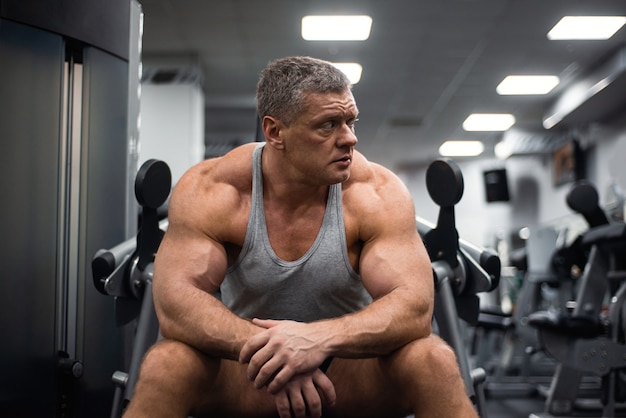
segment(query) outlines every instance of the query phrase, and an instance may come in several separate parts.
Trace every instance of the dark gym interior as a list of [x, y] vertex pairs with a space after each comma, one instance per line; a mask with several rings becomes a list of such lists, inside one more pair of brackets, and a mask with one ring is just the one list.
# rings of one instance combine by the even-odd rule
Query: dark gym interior
[[[626, 227], [626, 5], [625, 1], [407, 0], [214, 0], [0, 0], [0, 189], [2, 193], [0, 261], [0, 418], [120, 417], [132, 396], [143, 355], [161, 337], [152, 294], [154, 259], [167, 228], [170, 193], [187, 170], [202, 161], [220, 157], [242, 145], [265, 141], [254, 95], [261, 70], [273, 59], [293, 55], [310, 56], [338, 64], [359, 64], [352, 91], [359, 110], [356, 150], [396, 174], [415, 203], [416, 229], [427, 250], [435, 280], [433, 330], [454, 349], [466, 392], [480, 418], [626, 417]], [[369, 33], [362, 40], [306, 40], [302, 31], [304, 16], [369, 16]], [[545, 76], [553, 85], [538, 93], [528, 84], [516, 92], [504, 92], [507, 76]], [[576, 33], [559, 37], [554, 27], [571, 17], [613, 18], [596, 25], [606, 34], [593, 35], [594, 23], [573, 20]], [[504, 116], [506, 127], [470, 127], [472, 115]], [[477, 147], [470, 153], [445, 148], [459, 144]]]

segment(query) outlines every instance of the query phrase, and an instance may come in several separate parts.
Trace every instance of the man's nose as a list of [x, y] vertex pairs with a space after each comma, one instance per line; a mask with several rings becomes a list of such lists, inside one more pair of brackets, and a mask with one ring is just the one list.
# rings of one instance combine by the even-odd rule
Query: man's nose
[[348, 146], [352, 147], [356, 145], [358, 141], [355, 132], [353, 125], [344, 124], [342, 129], [341, 129], [339, 137], [337, 142], [339, 146]]

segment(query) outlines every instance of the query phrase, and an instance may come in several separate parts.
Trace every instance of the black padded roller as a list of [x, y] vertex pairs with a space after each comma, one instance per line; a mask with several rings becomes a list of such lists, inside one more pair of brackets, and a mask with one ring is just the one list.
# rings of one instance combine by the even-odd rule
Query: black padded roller
[[171, 173], [168, 165], [164, 162], [159, 160], [152, 159], [143, 163], [137, 174], [135, 182], [135, 192], [136, 198], [140, 205], [154, 209], [159, 208], [167, 199], [169, 195], [171, 187]]
[[440, 159], [431, 163], [426, 172], [426, 182], [428, 191], [431, 198], [436, 204], [442, 207], [450, 207], [459, 202], [463, 194], [464, 188], [463, 176], [459, 167], [452, 159]]

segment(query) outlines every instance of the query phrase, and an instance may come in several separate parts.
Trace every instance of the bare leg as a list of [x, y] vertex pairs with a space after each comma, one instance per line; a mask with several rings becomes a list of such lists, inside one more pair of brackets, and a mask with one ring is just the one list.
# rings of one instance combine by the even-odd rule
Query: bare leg
[[335, 385], [337, 393], [337, 404], [323, 416], [327, 417], [404, 417], [412, 412], [416, 418], [477, 418], [478, 416], [466, 392], [465, 386], [459, 370], [454, 352], [443, 340], [434, 335], [406, 345], [389, 356], [378, 359], [336, 359], [329, 368], [328, 375]]
[[164, 339], [149, 350], [142, 364], [138, 381], [131, 401], [125, 413], [124, 418], [188, 417], [189, 415], [204, 416], [209, 410], [212, 417], [263, 417], [275, 415], [274, 399], [264, 390], [256, 390], [245, 377], [245, 368], [237, 362], [211, 358], [184, 344]]
[[478, 415], [466, 391], [465, 384], [460, 372], [454, 351], [442, 340], [438, 336], [432, 335], [430, 337], [413, 342], [402, 348], [382, 362], [389, 374], [389, 379], [396, 384], [403, 395], [404, 400], [409, 402], [416, 418], [421, 417], [436, 418], [434, 417], [477, 418]]
[[[328, 370], [328, 375], [335, 385], [338, 399], [334, 407], [324, 411], [324, 417], [404, 417], [413, 411], [416, 418], [477, 418], [477, 414], [466, 393], [453, 350], [438, 337], [434, 335], [408, 344], [385, 358], [353, 359], [335, 359]], [[171, 341], [162, 341], [150, 350], [142, 365], [139, 380], [125, 418], [152, 417], [186, 417], [190, 415], [200, 416], [210, 411], [212, 417], [271, 417], [276, 415], [274, 400], [265, 390], [256, 390], [245, 376], [245, 367], [235, 362], [211, 358], [186, 345]]]

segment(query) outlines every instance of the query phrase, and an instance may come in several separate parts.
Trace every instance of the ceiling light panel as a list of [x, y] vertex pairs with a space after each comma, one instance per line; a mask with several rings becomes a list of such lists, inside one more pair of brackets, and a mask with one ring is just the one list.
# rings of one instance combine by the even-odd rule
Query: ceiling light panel
[[476, 156], [482, 154], [484, 150], [484, 144], [480, 141], [456, 140], [450, 140], [445, 142], [439, 147], [439, 151], [440, 155], [449, 157]]
[[549, 75], [509, 75], [497, 86], [496, 90], [499, 95], [541, 95], [546, 94], [553, 90], [559, 83], [559, 79], [557, 76]]
[[304, 40], [315, 41], [323, 40], [330, 41], [362, 41], [368, 39], [370, 34], [372, 23], [372, 17], [365, 15], [348, 15], [344, 16], [330, 15], [327, 16], [313, 15], [302, 17], [302, 36]]
[[508, 158], [512, 155], [512, 149], [511, 145], [503, 141], [499, 141], [494, 147], [494, 152], [497, 158], [503, 160], [507, 159]]
[[515, 124], [515, 117], [511, 114], [497, 114], [477, 113], [469, 115], [463, 123], [463, 129], [467, 131], [505, 131]]
[[331, 63], [336, 67], [342, 71], [348, 78], [353, 85], [358, 83], [360, 80], [362, 72], [362, 67], [360, 64], [351, 62], [344, 62], [340, 63]]
[[548, 32], [547, 37], [551, 40], [605, 40], [611, 38], [626, 22], [626, 16], [565, 16]]

